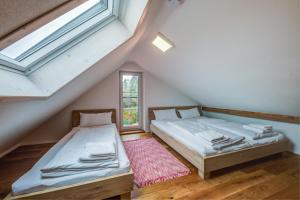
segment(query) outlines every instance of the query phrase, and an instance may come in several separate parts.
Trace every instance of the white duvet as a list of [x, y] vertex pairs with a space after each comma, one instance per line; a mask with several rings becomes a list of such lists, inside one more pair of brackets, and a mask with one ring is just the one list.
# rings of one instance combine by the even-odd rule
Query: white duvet
[[[115, 160], [109, 160], [104, 162], [84, 163], [79, 160], [80, 157], [88, 157], [89, 153], [86, 150], [86, 144], [94, 142], [95, 143], [102, 142], [104, 137], [109, 141], [116, 143], [116, 134], [110, 131], [111, 127], [92, 127], [90, 128], [80, 128], [80, 131], [77, 131], [72, 137], [41, 170], [41, 175], [43, 178], [47, 178], [65, 176], [92, 171], [105, 168], [115, 168], [119, 167], [119, 163], [117, 159]], [[98, 135], [101, 134], [101, 137]]]
[[[102, 126], [97, 135], [87, 133], [90, 131], [94, 131], [92, 129], [82, 128], [75, 128], [65, 136], [48, 151], [33, 167], [15, 182], [13, 183], [12, 187], [12, 191], [13, 195], [17, 195], [40, 191], [44, 189], [59, 187], [71, 184], [79, 183], [84, 181], [88, 181], [99, 178], [113, 175], [128, 172], [130, 169], [130, 164], [124, 148], [119, 135], [116, 128], [115, 124]], [[114, 135], [116, 138], [116, 143], [118, 147], [118, 153], [119, 167], [115, 168], [105, 168], [78, 174], [68, 176], [64, 176], [56, 178], [42, 178], [40, 170], [46, 166], [73, 136], [75, 133], [83, 131], [88, 134], [85, 137], [89, 137], [92, 135], [93, 139], [97, 138], [97, 140], [106, 141], [110, 141]], [[84, 131], [88, 129], [88, 132]], [[75, 145], [73, 148], [77, 148]]]

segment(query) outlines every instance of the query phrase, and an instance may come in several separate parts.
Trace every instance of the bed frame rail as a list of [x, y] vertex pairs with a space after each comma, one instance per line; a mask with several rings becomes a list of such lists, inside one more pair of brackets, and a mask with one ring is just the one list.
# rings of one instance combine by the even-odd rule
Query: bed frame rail
[[132, 171], [125, 173], [103, 178], [96, 179], [94, 180], [66, 186], [49, 189], [22, 195], [14, 196], [10, 194], [3, 200], [46, 200], [52, 199], [65, 200], [70, 199], [74, 200], [91, 199], [103, 199], [119, 195], [121, 194], [121, 197], [127, 197], [124, 199], [129, 199], [128, 193], [133, 189], [133, 172]]

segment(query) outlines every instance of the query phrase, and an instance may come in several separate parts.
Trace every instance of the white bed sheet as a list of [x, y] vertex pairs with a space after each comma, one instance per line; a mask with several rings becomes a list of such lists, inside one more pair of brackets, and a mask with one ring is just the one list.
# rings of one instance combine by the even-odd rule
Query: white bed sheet
[[224, 131], [235, 134], [241, 135], [247, 138], [248, 139], [253, 140], [262, 139], [262, 138], [274, 136], [278, 134], [277, 132], [273, 131], [269, 133], [263, 134], [258, 134], [255, 132], [244, 128], [243, 125], [243, 124], [231, 122], [225, 120], [213, 118], [201, 117], [202, 118], [194, 119], [193, 118], [194, 123], [200, 124], [204, 126], [209, 127], [218, 131]]
[[[59, 187], [63, 186], [92, 180], [113, 175], [129, 172], [130, 168], [130, 164], [121, 140], [117, 130], [115, 124], [102, 126], [103, 128], [97, 129], [99, 132], [99, 138], [103, 139], [104, 143], [109, 138], [109, 134], [100, 134], [108, 131], [112, 134], [115, 134], [117, 137], [118, 150], [119, 168], [110, 168], [87, 172], [80, 174], [72, 175], [63, 177], [53, 178], [41, 178], [41, 174], [40, 169], [44, 167], [56, 154], [72, 137], [76, 132], [81, 131], [85, 131], [90, 128], [76, 127], [74, 128], [47, 152], [29, 171], [12, 184], [12, 194], [17, 195], [29, 193], [39, 191], [46, 189]], [[89, 130], [92, 131], [92, 129]]]
[[[154, 132], [160, 131], [161, 134], [166, 134], [170, 136], [188, 147], [196, 151], [204, 157], [229, 152], [237, 151], [246, 148], [277, 142], [285, 139], [285, 137], [281, 134], [272, 137], [264, 138], [256, 140], [252, 140], [248, 138], [245, 139], [243, 144], [234, 145], [220, 150], [216, 150], [211, 147], [211, 145], [207, 145], [207, 142], [203, 141], [203, 139], [192, 134], [187, 131], [184, 131], [175, 126], [169, 123], [173, 121], [159, 120], [152, 120], [151, 122], [150, 129]], [[217, 119], [215, 119], [216, 124], [221, 122]], [[197, 121], [197, 119], [189, 119], [193, 121]]]
[[[94, 142], [98, 143], [99, 142], [108, 141], [116, 144], [116, 134], [111, 127], [99, 126], [95, 126], [97, 127], [82, 128], [73, 135], [73, 136], [47, 164], [41, 169], [42, 173], [42, 177], [49, 178], [72, 175], [81, 173], [86, 172], [93, 171], [110, 167], [118, 167], [118, 160], [112, 160], [104, 162], [96, 162], [90, 163], [80, 162], [79, 159], [81, 157], [88, 157], [89, 155], [85, 148], [86, 144]], [[99, 133], [101, 133], [101, 137], [99, 137]]]

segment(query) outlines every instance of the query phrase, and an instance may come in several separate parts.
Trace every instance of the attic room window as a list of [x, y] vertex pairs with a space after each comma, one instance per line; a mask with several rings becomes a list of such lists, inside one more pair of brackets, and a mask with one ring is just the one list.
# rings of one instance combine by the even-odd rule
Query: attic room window
[[142, 127], [142, 74], [139, 72], [127, 72], [121, 71], [120, 74], [120, 110], [121, 114], [120, 118], [121, 122], [121, 129], [124, 130], [130, 130], [141, 129]]
[[117, 18], [119, 7], [119, 0], [88, 0], [83, 3], [34, 31], [7, 47], [0, 51], [0, 67], [22, 73], [27, 74], [35, 70], [36, 69], [62, 53], [101, 28], [112, 21]]

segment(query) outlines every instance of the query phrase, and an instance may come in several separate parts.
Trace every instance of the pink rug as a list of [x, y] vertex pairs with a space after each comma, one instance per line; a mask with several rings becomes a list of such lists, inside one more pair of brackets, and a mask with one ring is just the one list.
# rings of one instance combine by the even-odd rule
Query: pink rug
[[160, 182], [182, 176], [189, 174], [190, 170], [175, 157], [169, 152], [158, 142], [152, 138], [145, 139], [141, 139], [126, 141], [124, 141], [124, 145], [129, 159], [134, 173], [134, 178], [135, 182], [139, 187], [143, 187], [151, 184]]

